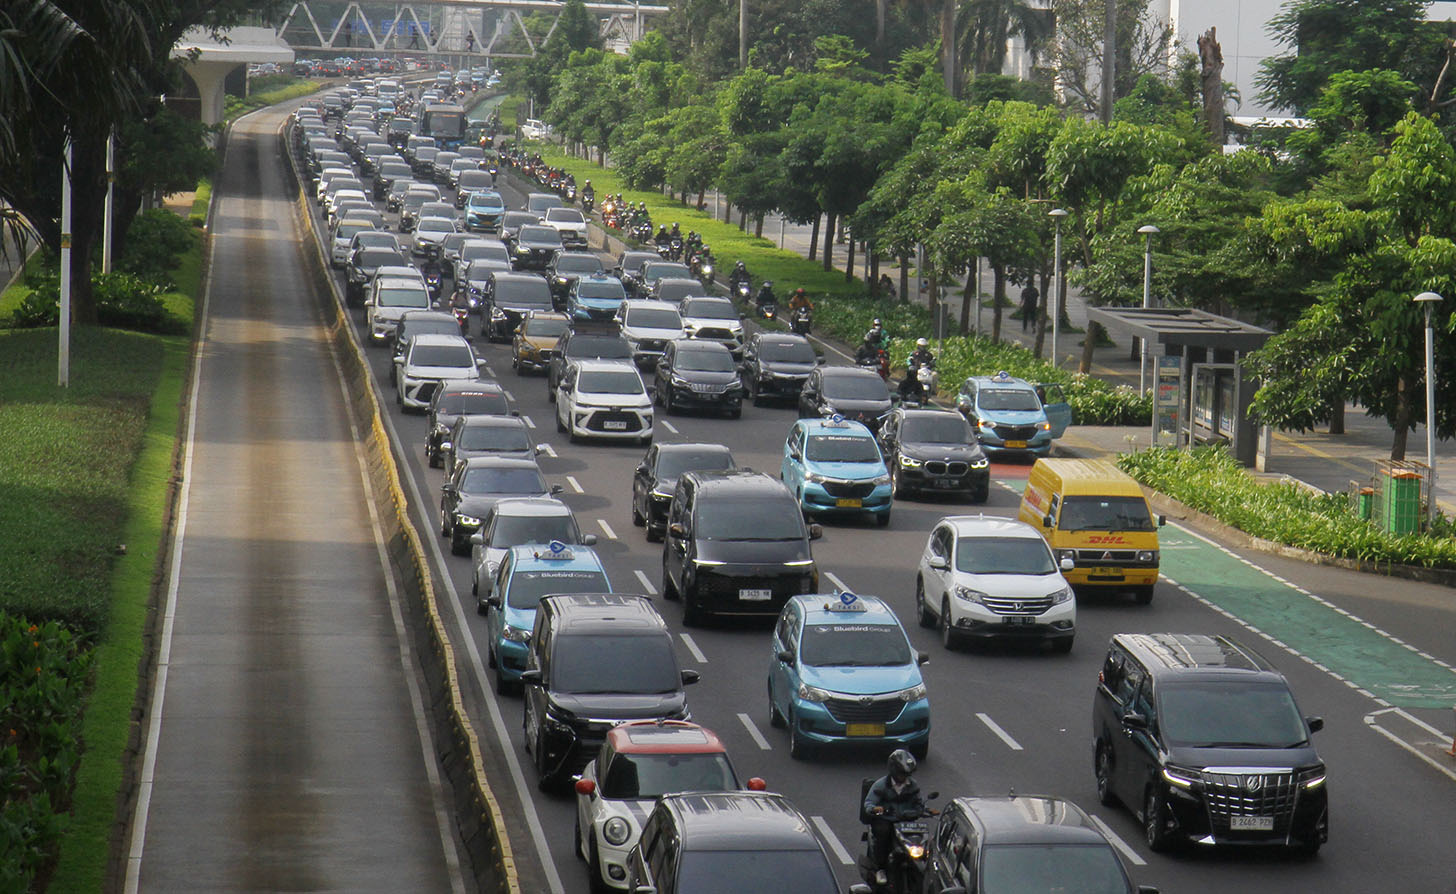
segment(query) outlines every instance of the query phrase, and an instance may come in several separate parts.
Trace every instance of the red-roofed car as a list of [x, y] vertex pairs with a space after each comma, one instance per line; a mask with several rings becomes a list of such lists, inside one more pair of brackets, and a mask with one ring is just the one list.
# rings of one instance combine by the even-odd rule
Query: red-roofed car
[[588, 864], [591, 891], [596, 892], [626, 888], [626, 856], [638, 839], [642, 826], [659, 795], [680, 792], [717, 792], [743, 789], [761, 791], [766, 784], [756, 777], [741, 785], [721, 741], [712, 731], [688, 721], [648, 720], [621, 724], [610, 731], [595, 759], [588, 763], [574, 785], [577, 798], [576, 851]]

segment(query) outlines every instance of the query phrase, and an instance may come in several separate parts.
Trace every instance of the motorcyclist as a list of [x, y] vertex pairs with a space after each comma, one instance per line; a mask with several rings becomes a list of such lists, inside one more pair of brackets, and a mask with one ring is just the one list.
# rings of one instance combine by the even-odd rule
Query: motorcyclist
[[589, 179], [585, 180], [581, 190], [581, 194], [584, 200], [595, 200], [595, 191]]
[[881, 319], [876, 318], [872, 321], [872, 325], [864, 337], [867, 344], [872, 344], [876, 350], [887, 350], [889, 345], [890, 338], [884, 327]]
[[922, 337], [917, 339], [915, 351], [907, 358], [906, 366], [907, 372], [899, 387], [902, 399], [917, 395], [923, 399], [926, 395], [917, 374], [920, 368], [927, 367], [933, 370], [935, 366], [935, 358], [929, 347], [928, 339]]
[[856, 351], [855, 360], [857, 366], [879, 366], [879, 355], [882, 348], [881, 342], [874, 334], [874, 329], [866, 334]]
[[772, 281], [765, 280], [762, 284], [758, 292], [755, 297], [755, 303], [760, 313], [764, 312], [765, 307], [769, 305], [777, 305], [777, 300], [772, 289], [773, 284]]
[[876, 874], [875, 882], [879, 887], [889, 884], [885, 874], [895, 821], [919, 819], [925, 812], [925, 804], [918, 785], [912, 777], [918, 763], [907, 749], [897, 749], [888, 757], [888, 773], [872, 784], [863, 805], [863, 813], [871, 818], [871, 857]]
[[660, 252], [661, 251], [671, 246], [672, 237], [665, 226], [660, 225], [654, 241]]
[[681, 232], [679, 222], [675, 222], [671, 225], [670, 236], [673, 240], [681, 241], [683, 237]]
[[804, 289], [800, 287], [793, 292], [789, 301], [789, 307], [791, 311], [796, 311], [802, 308], [806, 308], [812, 313], [814, 309], [814, 305], [807, 295]]

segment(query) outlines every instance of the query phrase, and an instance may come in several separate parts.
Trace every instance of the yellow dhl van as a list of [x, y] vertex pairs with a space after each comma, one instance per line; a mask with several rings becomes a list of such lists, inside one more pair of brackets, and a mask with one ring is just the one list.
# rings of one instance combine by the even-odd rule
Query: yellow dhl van
[[1070, 557], [1075, 566], [1063, 574], [1077, 591], [1129, 590], [1142, 605], [1151, 602], [1157, 580], [1160, 555], [1157, 528], [1165, 522], [1161, 516], [1155, 521], [1139, 485], [1109, 460], [1040, 459], [1032, 467], [1017, 517], [1040, 530], [1059, 561]]

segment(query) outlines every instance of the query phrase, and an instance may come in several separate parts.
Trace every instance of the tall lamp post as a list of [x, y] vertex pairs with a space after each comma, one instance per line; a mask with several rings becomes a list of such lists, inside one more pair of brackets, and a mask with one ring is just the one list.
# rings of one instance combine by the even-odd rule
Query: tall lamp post
[[[1152, 268], [1151, 237], [1161, 232], [1159, 228], [1150, 224], [1139, 228], [1136, 232], [1145, 236], [1143, 291], [1142, 307], [1146, 310], [1151, 308], [1151, 282]], [[1139, 395], [1144, 396], [1146, 389], [1146, 370], [1148, 358], [1148, 348], [1146, 339], [1140, 339], [1140, 356]]]
[[1055, 221], [1054, 262], [1054, 277], [1052, 311], [1052, 335], [1050, 357], [1053, 366], [1059, 368], [1058, 340], [1059, 334], [1059, 322], [1062, 310], [1062, 297], [1064, 273], [1062, 267], [1062, 242], [1061, 227], [1063, 219], [1070, 214], [1066, 209], [1056, 208], [1047, 213]]
[[1428, 522], [1434, 522], [1437, 514], [1435, 452], [1434, 454], [1435, 424], [1434, 336], [1432, 317], [1435, 305], [1443, 300], [1442, 296], [1433, 292], [1423, 292], [1412, 299], [1424, 308], [1425, 339], [1426, 415], [1427, 443], [1426, 458], [1429, 490], [1428, 507]]

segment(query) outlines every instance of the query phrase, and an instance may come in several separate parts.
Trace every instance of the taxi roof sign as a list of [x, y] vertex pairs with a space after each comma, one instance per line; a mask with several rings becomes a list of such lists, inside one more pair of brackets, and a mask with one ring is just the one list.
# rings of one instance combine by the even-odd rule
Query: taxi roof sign
[[1000, 370], [995, 374], [993, 378], [999, 381], [1007, 381], [1011, 379], [1009, 372], [1005, 370]]
[[867, 610], [866, 606], [855, 594], [847, 590], [840, 593], [837, 601], [829, 601], [824, 604], [825, 610], [833, 612], [863, 612]]
[[569, 550], [564, 542], [557, 540], [552, 540], [547, 547], [547, 551], [537, 551], [532, 554], [536, 559], [558, 560], [570, 560], [574, 558], [574, 554]]
[[836, 426], [842, 426], [845, 422], [845, 417], [839, 413], [833, 413], [828, 420], [828, 424]]

